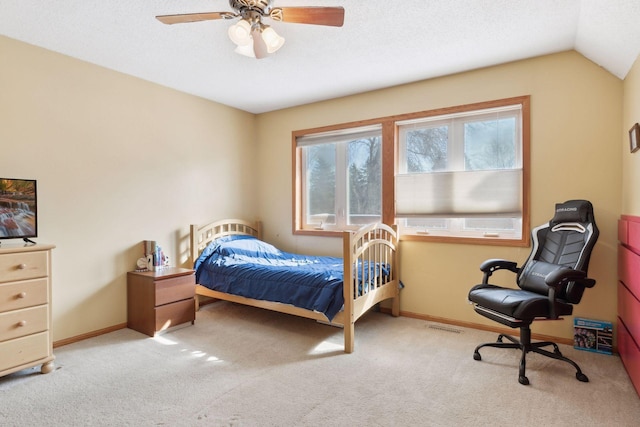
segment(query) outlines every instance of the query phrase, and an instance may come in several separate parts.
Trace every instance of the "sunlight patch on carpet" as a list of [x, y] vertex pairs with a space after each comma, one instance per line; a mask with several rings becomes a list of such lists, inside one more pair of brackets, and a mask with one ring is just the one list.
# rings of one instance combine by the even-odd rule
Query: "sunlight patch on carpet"
[[319, 344], [313, 349], [309, 353], [309, 355], [316, 355], [320, 354], [333, 352], [338, 351], [343, 351], [343, 345], [339, 345], [328, 341], [324, 341]]
[[[201, 359], [205, 360], [208, 362], [224, 362], [224, 360], [212, 355], [211, 355], [204, 351], [200, 350], [193, 350], [186, 348], [182, 348], [179, 352], [187, 355], [192, 358]], [[170, 346], [174, 346], [179, 344], [179, 342], [165, 337], [165, 336], [158, 335], [152, 338], [156, 342], [163, 345]]]
[[193, 350], [183, 349], [180, 351], [184, 352], [188, 352], [189, 356], [194, 358], [203, 359], [207, 361], [208, 362], [224, 362], [224, 360], [200, 350]]
[[170, 345], [176, 345], [178, 344], [176, 341], [166, 338], [163, 336], [158, 335], [154, 337], [153, 336], [153, 340], [161, 344], [169, 346]]

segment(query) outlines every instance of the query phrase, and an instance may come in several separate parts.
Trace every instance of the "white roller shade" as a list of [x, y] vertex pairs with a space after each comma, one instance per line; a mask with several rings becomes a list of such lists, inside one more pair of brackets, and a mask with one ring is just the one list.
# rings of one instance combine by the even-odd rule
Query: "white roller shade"
[[521, 207], [522, 169], [517, 169], [503, 170], [463, 171], [408, 174], [396, 175], [396, 217], [403, 217], [437, 215], [444, 215], [473, 216], [481, 214], [504, 214], [521, 213]]

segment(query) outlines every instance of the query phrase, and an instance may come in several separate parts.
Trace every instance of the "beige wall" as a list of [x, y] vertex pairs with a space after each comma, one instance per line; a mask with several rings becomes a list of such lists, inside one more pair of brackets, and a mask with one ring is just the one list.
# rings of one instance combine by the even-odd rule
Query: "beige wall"
[[[596, 319], [614, 321], [616, 313], [616, 224], [621, 205], [620, 138], [623, 86], [621, 81], [575, 52], [567, 52], [358, 95], [260, 115], [256, 118], [259, 143], [258, 180], [259, 213], [265, 224], [265, 237], [289, 250], [305, 252], [336, 254], [340, 251], [339, 239], [293, 236], [291, 232], [291, 131], [326, 125], [523, 95], [531, 95], [531, 201], [533, 226], [545, 222], [553, 215], [554, 203], [575, 198], [590, 199], [594, 204], [601, 235], [592, 258], [590, 273], [599, 283], [588, 292], [573, 314]], [[406, 286], [401, 295], [401, 311], [475, 324], [496, 325], [476, 314], [465, 301], [469, 288], [482, 278], [477, 266], [486, 258], [499, 257], [523, 262], [530, 249], [475, 245], [411, 242], [403, 242], [402, 247], [401, 277]], [[534, 332], [567, 338], [572, 337], [572, 321], [566, 320], [561, 322], [548, 322], [534, 326]]]
[[141, 240], [156, 240], [169, 255], [174, 265], [185, 263], [189, 222], [202, 223], [229, 216], [243, 216], [256, 210], [253, 196], [253, 176], [245, 171], [252, 169], [255, 149], [254, 115], [187, 95], [128, 76], [0, 36], [0, 176], [38, 179], [39, 241], [58, 245], [53, 254], [53, 340], [64, 339], [126, 322], [126, 272], [135, 268], [135, 261], [142, 253]]
[[640, 215], [640, 151], [634, 153], [630, 153], [628, 132], [634, 123], [640, 122], [640, 55], [631, 70], [626, 77], [624, 81], [624, 106], [622, 128], [622, 214], [633, 215]]

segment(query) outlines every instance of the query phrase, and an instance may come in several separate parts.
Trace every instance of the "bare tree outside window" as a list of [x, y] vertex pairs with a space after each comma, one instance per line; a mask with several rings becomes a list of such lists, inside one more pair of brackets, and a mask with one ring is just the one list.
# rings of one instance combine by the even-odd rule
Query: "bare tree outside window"
[[406, 148], [407, 166], [407, 172], [411, 173], [430, 172], [442, 170], [446, 170], [447, 164], [448, 126], [437, 127], [418, 129], [407, 132]]
[[379, 220], [382, 208], [381, 137], [376, 137], [356, 140], [349, 143], [349, 178], [348, 187], [349, 207], [348, 224], [364, 224], [374, 221]]
[[516, 142], [516, 127], [515, 118], [512, 117], [504, 119], [472, 122], [464, 124], [465, 170], [483, 170], [510, 169], [515, 167], [516, 159], [516, 150], [515, 146]]
[[307, 180], [308, 186], [307, 197], [308, 217], [322, 217], [324, 222], [335, 223], [335, 200], [336, 178], [336, 144], [322, 144], [309, 147], [306, 152], [307, 166], [306, 170], [308, 175]]

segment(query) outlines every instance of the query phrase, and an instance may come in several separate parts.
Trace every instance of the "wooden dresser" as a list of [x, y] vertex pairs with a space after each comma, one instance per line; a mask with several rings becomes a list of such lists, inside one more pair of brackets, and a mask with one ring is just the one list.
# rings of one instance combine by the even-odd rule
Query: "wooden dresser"
[[640, 396], [640, 217], [623, 215], [618, 224], [618, 238], [620, 243], [618, 250], [618, 316], [617, 341], [618, 352], [636, 390]]
[[0, 246], [0, 376], [41, 364], [41, 373], [50, 373], [53, 369], [53, 345], [51, 329], [51, 250], [56, 246], [39, 244], [29, 245], [8, 244]]

